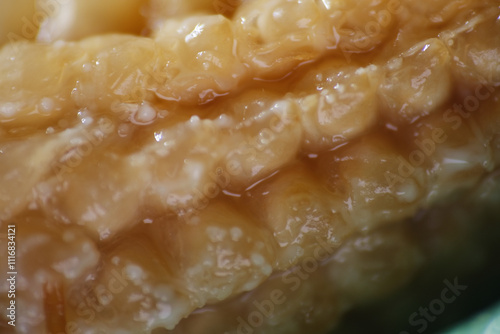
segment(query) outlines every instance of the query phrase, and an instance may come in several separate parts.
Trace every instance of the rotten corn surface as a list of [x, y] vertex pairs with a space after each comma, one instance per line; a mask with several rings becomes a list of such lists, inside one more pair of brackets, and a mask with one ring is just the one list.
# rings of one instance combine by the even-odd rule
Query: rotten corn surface
[[[500, 80], [498, 7], [494, 1], [433, 1], [432, 5], [407, 1], [255, 1], [246, 1], [218, 16], [208, 1], [127, 1], [113, 20], [85, 32], [88, 18], [83, 13], [102, 9], [97, 2], [68, 1], [53, 10], [38, 32], [38, 40], [52, 44], [26, 42], [6, 43], [0, 53], [0, 151], [0, 208], [3, 222], [15, 220], [21, 229], [19, 258], [25, 259], [19, 301], [29, 312], [20, 314], [18, 332], [44, 332], [51, 322], [44, 315], [45, 282], [54, 282], [65, 295], [65, 325], [93, 331], [103, 328], [146, 333], [157, 327], [171, 328], [196, 309], [254, 289], [273, 274], [287, 270], [314, 254], [318, 239], [336, 249], [346, 246], [360, 232], [374, 237], [380, 227], [412, 216], [420, 209], [445, 201], [458, 190], [470, 188], [499, 165], [500, 119], [497, 84]], [[125, 25], [118, 17], [141, 17], [134, 8], [146, 3], [145, 35], [97, 35], [109, 31], [140, 33], [141, 28]], [[409, 242], [405, 258], [393, 261], [411, 263], [389, 282], [395, 286], [411, 277], [420, 260]], [[120, 276], [125, 287], [107, 299], [98, 291]], [[330, 306], [337, 315], [363, 298], [349, 295], [343, 307]], [[1, 31], [22, 33], [22, 28], [4, 22]], [[351, 274], [338, 271], [334, 282], [348, 282]], [[76, 16], [70, 30], [65, 24], [64, 15]], [[16, 10], [31, 15], [22, 2]], [[284, 312], [280, 322], [296, 314]], [[403, 235], [393, 242], [400, 246]], [[362, 262], [352, 259], [353, 268]]]

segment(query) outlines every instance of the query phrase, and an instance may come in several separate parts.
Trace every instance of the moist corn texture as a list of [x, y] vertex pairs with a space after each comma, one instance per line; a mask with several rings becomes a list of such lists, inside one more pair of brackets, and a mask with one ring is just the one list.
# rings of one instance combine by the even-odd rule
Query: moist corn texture
[[[431, 222], [444, 221], [453, 208], [476, 200], [478, 208], [498, 199], [498, 167], [500, 160], [500, 9], [497, 1], [323, 0], [224, 1], [130, 0], [124, 1], [42, 0], [0, 5], [0, 213], [1, 226], [16, 223], [18, 277], [16, 300], [19, 312], [15, 329], [6, 325], [8, 319], [2, 314], [2, 331], [20, 333], [155, 333], [164, 328], [166, 333], [246, 333], [284, 333], [323, 332], [333, 328], [345, 311], [405, 286], [433, 254], [426, 249]], [[439, 205], [437, 218], [423, 220], [417, 227], [424, 239], [404, 222]], [[258, 303], [274, 310], [260, 321], [249, 317]], [[8, 307], [6, 282], [0, 284], [0, 307]], [[443, 232], [443, 244], [460, 242], [450, 230]], [[7, 247], [0, 247], [0, 262], [7, 263]], [[467, 212], [471, 225], [479, 209]]]

